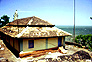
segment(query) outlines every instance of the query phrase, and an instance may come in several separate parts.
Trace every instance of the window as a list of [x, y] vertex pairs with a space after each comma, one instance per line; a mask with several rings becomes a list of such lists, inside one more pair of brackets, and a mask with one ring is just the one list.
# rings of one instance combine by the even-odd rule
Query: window
[[29, 47], [30, 48], [34, 48], [34, 40], [30, 40], [28, 41]]

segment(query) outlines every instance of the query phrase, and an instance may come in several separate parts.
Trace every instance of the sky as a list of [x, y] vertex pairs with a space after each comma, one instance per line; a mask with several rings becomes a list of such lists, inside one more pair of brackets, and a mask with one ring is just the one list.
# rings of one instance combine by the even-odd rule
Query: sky
[[[74, 9], [73, 11], [74, 7], [74, 0], [0, 0], [0, 17], [4, 15], [8, 15], [10, 18], [10, 22], [13, 21], [13, 16], [16, 10], [18, 11], [18, 19], [23, 18], [35, 16], [47, 21], [51, 23], [57, 25], [62, 25], [60, 26], [64, 25], [68, 25], [67, 26], [73, 25], [74, 17]], [[92, 15], [92, 0], [75, 0], [75, 25], [78, 26], [92, 26], [92, 20], [90, 18]]]

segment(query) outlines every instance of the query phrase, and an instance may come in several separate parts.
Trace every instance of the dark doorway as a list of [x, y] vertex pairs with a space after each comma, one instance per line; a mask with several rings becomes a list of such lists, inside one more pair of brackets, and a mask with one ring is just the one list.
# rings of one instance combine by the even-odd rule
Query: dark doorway
[[61, 41], [62, 41], [62, 37], [58, 37], [58, 47], [61, 47], [62, 46]]

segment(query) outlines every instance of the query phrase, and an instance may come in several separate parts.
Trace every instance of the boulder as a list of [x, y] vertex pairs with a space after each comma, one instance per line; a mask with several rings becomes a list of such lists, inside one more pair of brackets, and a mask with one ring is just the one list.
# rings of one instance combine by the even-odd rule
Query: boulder
[[67, 49], [66, 51], [63, 47], [59, 47], [58, 50], [60, 53], [65, 54], [67, 53]]

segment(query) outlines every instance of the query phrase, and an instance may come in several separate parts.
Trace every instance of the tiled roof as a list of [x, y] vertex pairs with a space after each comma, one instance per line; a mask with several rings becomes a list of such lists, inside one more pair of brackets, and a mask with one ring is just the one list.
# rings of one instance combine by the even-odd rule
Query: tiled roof
[[[63, 36], [67, 36], [71, 35], [71, 34], [62, 30], [55, 27], [39, 27], [38, 25], [52, 25], [52, 24], [37, 17], [33, 16], [34, 17], [30, 17], [21, 19], [14, 20], [13, 22], [6, 24], [8, 25], [1, 28], [0, 27], [0, 31], [7, 35], [12, 36], [10, 37], [24, 38], [34, 38], [37, 37], [35, 38], [40, 37], [50, 37]], [[16, 24], [21, 25], [37, 25], [36, 27], [32, 27], [26, 26], [28, 27], [22, 27], [24, 26], [20, 27], [16, 26], [17, 27], [11, 26], [7, 26], [10, 25], [18, 25]]]
[[[19, 27], [15, 27], [11, 26], [13, 27], [6, 26], [4, 28], [3, 26], [1, 30], [0, 28], [0, 31], [6, 34], [7, 35], [12, 36], [10, 37], [24, 38], [28, 38], [41, 37], [53, 37], [56, 36], [54, 37], [59, 36], [67, 36], [71, 35], [71, 34], [62, 30], [55, 27], [21, 27], [17, 28]], [[18, 30], [19, 28], [19, 32], [18, 34]]]
[[17, 19], [12, 22], [7, 24], [8, 25], [52, 25], [52, 24], [48, 22], [37, 17], [33, 16], [34, 17], [30, 17], [19, 19]]

